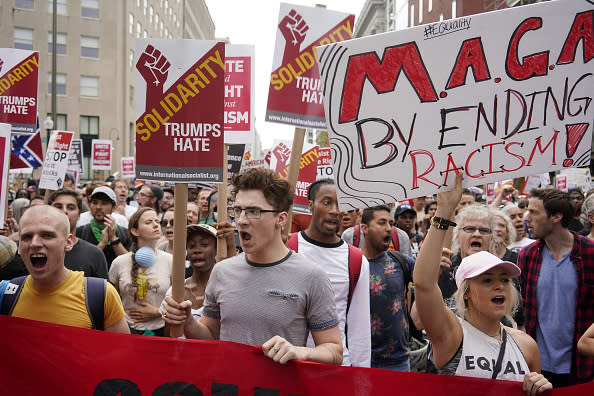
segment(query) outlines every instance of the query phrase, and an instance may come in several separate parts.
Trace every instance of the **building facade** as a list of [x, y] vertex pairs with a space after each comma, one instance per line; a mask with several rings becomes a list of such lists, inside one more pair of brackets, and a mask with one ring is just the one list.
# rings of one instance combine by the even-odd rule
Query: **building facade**
[[57, 1], [57, 49], [56, 91], [57, 95], [55, 129], [75, 131], [75, 137], [82, 137], [85, 159], [83, 181], [105, 175], [95, 175], [89, 170], [92, 139], [110, 139], [113, 145], [111, 174], [120, 169], [120, 157], [135, 154], [135, 43], [135, 38], [175, 38], [214, 39], [215, 27], [204, 0], [1, 0], [0, 5], [0, 47], [10, 47], [40, 51], [39, 73], [38, 110], [41, 122], [51, 113], [52, 17], [53, 1]]

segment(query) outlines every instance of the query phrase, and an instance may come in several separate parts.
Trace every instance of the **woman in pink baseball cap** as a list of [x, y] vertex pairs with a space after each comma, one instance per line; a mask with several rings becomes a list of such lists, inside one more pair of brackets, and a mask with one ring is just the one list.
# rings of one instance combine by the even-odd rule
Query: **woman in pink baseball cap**
[[540, 372], [540, 355], [536, 342], [524, 332], [504, 326], [499, 322], [502, 317], [511, 315], [519, 304], [520, 296], [511, 283], [512, 278], [520, 275], [520, 269], [513, 263], [504, 261], [485, 250], [465, 257], [458, 268], [455, 278], [458, 289], [454, 295], [456, 304], [455, 313], [444, 304], [438, 281], [441, 266], [449, 266], [449, 255], [441, 255], [447, 228], [456, 226], [451, 220], [462, 192], [462, 174], [456, 176], [456, 185], [453, 191], [439, 193], [437, 210], [416, 262], [414, 272], [415, 296], [418, 313], [432, 344], [429, 356], [438, 374], [445, 374], [498, 379], [522, 382], [522, 389], [529, 395], [535, 395], [551, 389], [552, 385]]

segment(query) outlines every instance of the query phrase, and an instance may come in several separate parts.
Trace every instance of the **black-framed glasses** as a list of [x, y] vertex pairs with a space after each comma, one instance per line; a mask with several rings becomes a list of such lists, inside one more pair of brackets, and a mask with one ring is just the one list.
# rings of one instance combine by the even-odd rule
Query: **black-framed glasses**
[[258, 219], [260, 218], [262, 213], [277, 213], [280, 211], [276, 210], [269, 210], [257, 208], [247, 208], [235, 207], [235, 206], [230, 209], [232, 210], [235, 217], [238, 218], [241, 216], [242, 211], [245, 211], [246, 217], [249, 219]]
[[171, 219], [168, 221], [164, 219], [160, 221], [160, 225], [163, 227], [166, 227], [168, 224], [173, 227], [174, 223], [174, 219]]
[[462, 228], [463, 231], [470, 234], [474, 234], [477, 230], [482, 235], [488, 235], [492, 234], [492, 230], [490, 228], [480, 227], [468, 226], [466, 226]]

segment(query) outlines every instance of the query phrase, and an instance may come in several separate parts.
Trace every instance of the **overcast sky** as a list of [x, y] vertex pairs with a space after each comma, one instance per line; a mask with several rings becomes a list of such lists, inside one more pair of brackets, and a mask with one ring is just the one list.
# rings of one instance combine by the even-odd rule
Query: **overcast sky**
[[[250, 44], [255, 45], [255, 90], [256, 98], [255, 107], [256, 127], [260, 135], [263, 148], [270, 148], [274, 139], [292, 139], [294, 127], [275, 123], [265, 122], [266, 105], [268, 94], [268, 86], [272, 65], [272, 60], [277, 26], [280, 1], [272, 0], [205, 0], [216, 28], [215, 34], [217, 38], [229, 37], [232, 44]], [[323, 0], [313, 1], [292, 0], [285, 3], [309, 6], [324, 4], [330, 10], [346, 12], [355, 15], [355, 25], [357, 22], [357, 18], [366, 0]]]

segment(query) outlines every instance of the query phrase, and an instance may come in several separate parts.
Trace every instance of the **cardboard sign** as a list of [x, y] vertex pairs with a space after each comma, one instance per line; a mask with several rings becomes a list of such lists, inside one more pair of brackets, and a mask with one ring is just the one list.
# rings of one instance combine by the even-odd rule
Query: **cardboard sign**
[[329, 178], [333, 178], [333, 172], [331, 154], [331, 150], [327, 146], [323, 148], [318, 148], [318, 165], [317, 167], [318, 171], [317, 175], [317, 179]]
[[427, 195], [452, 187], [457, 172], [464, 172], [464, 187], [574, 166], [589, 165], [594, 108], [591, 104], [594, 90], [594, 40], [592, 3], [584, 0], [549, 2], [460, 18], [318, 48], [331, 146], [335, 154], [334, 167], [341, 208], [347, 209]]
[[279, 13], [279, 21], [276, 38], [266, 115], [266, 121], [292, 125], [305, 128], [326, 128], [326, 123], [322, 101], [322, 88], [316, 55], [316, 46], [338, 42], [351, 39], [354, 26], [354, 15], [333, 11], [318, 7], [307, 7], [281, 3]]
[[[0, 360], [0, 381], [3, 395], [93, 395], [97, 396], [204, 395], [240, 395], [244, 396], [289, 395], [329, 395], [360, 396], [393, 394], [396, 385], [400, 393], [418, 396], [430, 396], [447, 393], [459, 396], [483, 395], [488, 388], [488, 395], [525, 396], [520, 382], [458, 376], [399, 372], [381, 369], [335, 366], [302, 361], [292, 361], [287, 364], [279, 364], [264, 356], [261, 347], [222, 341], [202, 341], [119, 334], [39, 322], [0, 314], [0, 328], [11, 337], [0, 337], [0, 347], [7, 358]], [[546, 394], [553, 396], [582, 396], [594, 393], [594, 382], [555, 389]], [[136, 362], [143, 362], [147, 364], [129, 364], [132, 350]], [[154, 369], [147, 374], [148, 361]], [[33, 381], [30, 373], [36, 373]]]
[[225, 46], [225, 90], [224, 117], [225, 143], [229, 144], [238, 143], [249, 143], [252, 141], [255, 128], [254, 119], [254, 104], [255, 100], [254, 85], [254, 77], [255, 73], [254, 60], [254, 46], [250, 45], [228, 45]]
[[112, 141], [108, 140], [92, 139], [92, 156], [91, 169], [96, 170], [111, 170], [112, 154]]
[[72, 139], [70, 154], [68, 162], [69, 169], [77, 169], [80, 174], [84, 173], [83, 149], [82, 139]]
[[486, 201], [487, 205], [489, 205], [494, 201], [496, 196], [495, 191], [495, 183], [487, 183], [486, 186]]
[[232, 144], [228, 146], [227, 152], [228, 176], [229, 179], [235, 174], [240, 172], [242, 165], [243, 155], [244, 157], [245, 144]]
[[200, 182], [215, 183], [222, 181], [224, 137], [224, 91], [225, 47], [223, 42], [190, 40], [136, 39], [136, 108], [137, 112], [136, 131], [136, 178], [144, 180], [192, 183]]
[[556, 187], [558, 190], [566, 192], [568, 191], [567, 180], [567, 175], [557, 175], [555, 179]]
[[[73, 182], [73, 186], [78, 186], [78, 184], [80, 176], [79, 170], [77, 169], [68, 168], [66, 171], [67, 176], [68, 175], [72, 178]], [[71, 151], [72, 149], [72, 144], [71, 146]]]
[[133, 179], [135, 176], [135, 168], [134, 157], [122, 157], [121, 160], [121, 176], [124, 178], [128, 178]]
[[63, 186], [64, 178], [68, 165], [69, 152], [74, 132], [66, 131], [52, 131], [41, 174], [39, 185], [40, 189], [57, 190]]
[[[0, 123], [0, 175], [1, 179], [0, 184], [0, 212], [3, 218], [6, 208], [6, 198], [8, 190], [8, 177], [9, 169], [10, 147], [11, 129], [11, 125], [6, 123]], [[4, 226], [4, 221], [2, 221], [0, 225], [1, 230]]]
[[39, 52], [8, 48], [0, 48], [0, 122], [12, 124], [12, 133], [25, 134], [34, 134], [36, 130], [38, 79]]
[[294, 213], [311, 214], [308, 205], [308, 193], [309, 187], [316, 179], [318, 171], [318, 163], [319, 157], [318, 150], [318, 146], [313, 147], [302, 154], [299, 166], [299, 170], [298, 179], [295, 188], [295, 192], [293, 208]]

